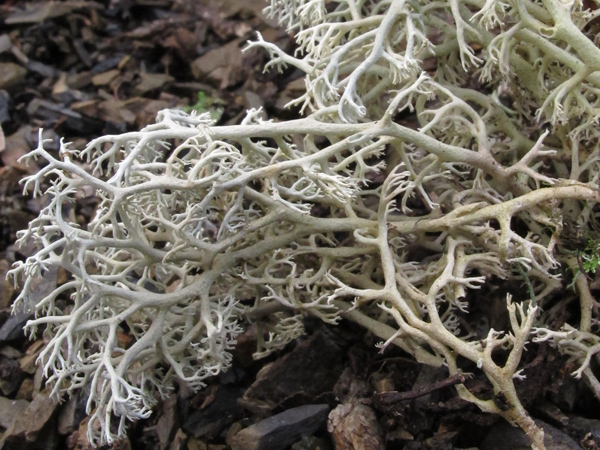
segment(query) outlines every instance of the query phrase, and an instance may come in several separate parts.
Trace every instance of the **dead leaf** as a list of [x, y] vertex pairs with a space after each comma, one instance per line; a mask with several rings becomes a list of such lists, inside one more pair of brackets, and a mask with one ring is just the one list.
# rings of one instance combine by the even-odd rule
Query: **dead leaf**
[[12, 43], [9, 35], [7, 34], [3, 34], [1, 35], [0, 36], [0, 53], [6, 52], [7, 51], [11, 49]]
[[194, 32], [183, 28], [178, 29], [172, 34], [167, 37], [164, 43], [165, 47], [174, 49], [178, 56], [183, 60], [190, 60], [196, 56], [197, 56], [196, 50], [197, 46], [202, 45], [205, 40], [208, 28], [208, 24], [202, 22], [197, 24]]
[[124, 105], [134, 118], [134, 121], [137, 127], [142, 127], [155, 121], [156, 116], [159, 111], [174, 106], [167, 101], [162, 99], [156, 100], [139, 97], [125, 101]]
[[105, 7], [98, 3], [90, 1], [69, 1], [63, 2], [47, 1], [45, 2], [34, 2], [25, 4], [25, 9], [16, 11], [5, 19], [5, 23], [11, 25], [18, 24], [39, 23], [45, 20], [66, 15], [76, 10], [86, 8], [92, 8], [101, 10]]
[[114, 123], [118, 123], [125, 122], [132, 125], [135, 120], [135, 116], [130, 112], [124, 108], [122, 108], [121, 102], [115, 99], [114, 100], [105, 100], [98, 104], [97, 117], [104, 121]]
[[6, 276], [12, 265], [5, 259], [1, 259], [0, 262], [0, 309], [4, 309], [9, 308], [11, 304], [14, 291], [14, 286], [12, 282], [6, 279]]
[[119, 70], [114, 69], [96, 75], [92, 77], [92, 82], [94, 86], [103, 86], [107, 85], [112, 81], [120, 74]]
[[262, 0], [246, 0], [238, 2], [225, 2], [221, 0], [199, 0], [198, 3], [218, 11], [224, 16], [229, 18], [239, 14], [246, 13], [246, 15], [250, 13], [257, 16], [263, 16], [263, 10], [265, 7], [265, 2]]
[[191, 71], [196, 79], [207, 77], [212, 81], [219, 84], [219, 89], [224, 89], [237, 83], [243, 80], [245, 76], [243, 61], [243, 57], [240, 57], [240, 45], [243, 39], [235, 39], [224, 46], [214, 49], [191, 63]]
[[68, 91], [70, 89], [69, 88], [66, 82], [67, 77], [66, 73], [62, 72], [59, 78], [53, 86], [52, 89], [52, 95], [55, 96], [62, 94]]
[[19, 360], [19, 363], [21, 370], [29, 374], [34, 374], [37, 368], [36, 366], [36, 362], [39, 355], [44, 348], [45, 345], [43, 340], [40, 339], [32, 344], [26, 351], [26, 355]]
[[37, 395], [22, 414], [16, 419], [6, 431], [4, 435], [4, 439], [7, 443], [14, 444], [14, 441], [22, 441], [25, 437], [25, 441], [30, 443], [35, 441], [45, 425], [49, 422], [58, 406], [57, 402], [50, 398], [49, 393], [44, 392]]
[[174, 79], [172, 76], [165, 74], [140, 73], [140, 82], [134, 87], [133, 91], [133, 95], [140, 96], [148, 92], [158, 88], [161, 88], [167, 83], [174, 81]]
[[29, 168], [23, 163], [17, 162], [21, 157], [28, 153], [30, 149], [26, 138], [31, 129], [27, 126], [25, 126], [20, 128], [17, 132], [5, 138], [5, 143], [3, 151], [0, 154], [0, 158], [5, 166], [13, 167], [23, 171], [28, 172], [35, 168], [35, 164], [30, 164]]

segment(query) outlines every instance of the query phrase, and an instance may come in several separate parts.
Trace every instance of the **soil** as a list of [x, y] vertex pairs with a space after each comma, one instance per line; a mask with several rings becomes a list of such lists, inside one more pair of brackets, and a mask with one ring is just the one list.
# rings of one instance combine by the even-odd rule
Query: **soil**
[[[258, 50], [240, 53], [245, 44], [259, 30], [264, 38], [290, 53], [294, 48], [293, 38], [262, 13], [263, 0], [162, 0], [42, 1], [31, 4], [15, 0], [4, 1], [0, 9], [0, 229], [0, 449], [88, 449], [84, 392], [58, 404], [49, 397], [41, 369], [34, 362], [46, 343], [41, 333], [28, 339], [21, 330], [29, 314], [11, 315], [11, 303], [19, 293], [3, 278], [13, 262], [27, 257], [28, 250], [15, 245], [16, 236], [43, 207], [45, 199], [22, 195], [19, 180], [35, 169], [18, 160], [38, 143], [39, 136], [50, 140], [46, 148], [57, 152], [61, 136], [79, 149], [96, 136], [133, 131], [153, 122], [157, 112], [168, 107], [211, 111], [221, 125], [238, 123], [248, 108], [263, 108], [267, 116], [284, 120], [298, 117], [300, 111], [284, 107], [305, 89], [301, 73], [292, 69], [263, 73], [268, 55]], [[195, 393], [183, 385], [156, 406], [150, 418], [130, 425], [127, 437], [105, 448], [142, 450], [251, 449], [404, 449], [517, 448], [496, 446], [498, 439], [489, 438], [499, 426], [497, 417], [483, 413], [457, 396], [453, 386], [460, 381], [482, 397], [493, 397], [492, 388], [475, 366], [467, 379], [448, 378], [446, 369], [420, 366], [399, 350], [388, 349], [383, 355], [376, 352], [377, 338], [347, 322], [333, 328], [307, 318], [308, 334], [266, 360], [254, 361], [256, 331], [251, 327], [240, 337], [232, 369], [209, 381], [205, 389]], [[536, 417], [554, 426], [561, 439], [574, 438], [571, 448], [595, 449], [600, 442], [599, 404], [583, 382], [569, 377], [574, 367], [549, 345], [530, 345], [523, 362], [527, 379], [517, 384], [525, 406]], [[96, 202], [92, 195], [82, 197], [76, 207], [78, 220], [83, 226], [92, 219]], [[45, 276], [39, 289], [51, 289], [65, 281], [65, 274], [58, 271]], [[501, 407], [501, 395], [493, 398]]]

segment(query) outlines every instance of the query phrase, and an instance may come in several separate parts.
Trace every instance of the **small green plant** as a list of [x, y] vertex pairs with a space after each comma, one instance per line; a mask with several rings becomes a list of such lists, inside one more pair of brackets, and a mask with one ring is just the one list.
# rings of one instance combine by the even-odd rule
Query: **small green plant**
[[213, 119], [217, 124], [220, 119], [223, 113], [224, 109], [222, 105], [223, 102], [218, 99], [213, 98], [206, 95], [202, 90], [197, 93], [197, 99], [195, 104], [182, 107], [183, 111], [189, 114], [194, 114], [198, 115], [203, 113], [210, 112]]
[[[272, 0], [267, 12], [296, 34], [298, 49], [293, 56], [259, 37], [247, 47], [260, 47], [272, 56], [268, 67], [292, 66], [305, 73], [306, 93], [293, 102], [309, 114], [303, 119], [281, 122], [263, 120], [261, 111], [249, 110], [239, 125], [215, 126], [214, 101], [201, 93], [189, 113], [167, 110], [158, 113], [157, 122], [137, 132], [99, 137], [80, 152], [61, 142], [60, 159], [44, 149], [44, 141], [23, 160], [44, 159], [44, 166], [24, 180], [26, 190], [48, 194], [49, 203], [20, 235], [20, 242], [38, 248], [35, 254], [16, 264], [10, 275], [24, 284], [14, 307], [36, 312], [26, 328], [33, 334], [43, 328], [47, 344], [39, 358], [55, 397], [89, 385], [89, 438], [96, 443], [110, 442], [125, 431], [127, 421], [147, 417], [156, 401], [180, 382], [199, 389], [205, 379], [229, 368], [242, 321], [249, 316], [263, 323], [266, 332], [257, 356], [276, 350], [303, 332], [303, 315], [311, 315], [332, 324], [343, 318], [355, 321], [382, 339], [381, 349], [394, 344], [421, 363], [447, 367], [450, 375], [461, 374], [467, 360], [476, 365], [507, 404], [501, 408], [489, 397], [457, 384], [458, 396], [523, 428], [536, 450], [544, 449], [544, 433], [521, 404], [514, 382], [526, 377], [519, 361], [528, 341], [549, 341], [577, 362], [576, 376], [583, 376], [600, 399], [600, 383], [589, 362], [600, 357], [600, 339], [590, 331], [600, 322], [600, 306], [590, 291], [587, 277], [577, 276], [581, 319], [578, 328], [551, 329], [552, 319], [543, 311], [564, 289], [560, 265], [577, 266], [573, 251], [584, 246], [583, 271], [597, 269], [600, 238], [567, 247], [566, 221], [586, 237], [598, 219], [600, 167], [600, 30], [598, 1], [540, 0]], [[509, 323], [504, 330], [489, 329], [483, 338], [464, 325], [484, 283], [523, 279], [528, 287], [506, 301]], [[81, 188], [93, 189], [101, 201], [87, 229], [68, 221], [66, 211]], [[35, 292], [36, 282], [52, 266], [62, 268], [71, 278], [40, 301]], [[117, 337], [125, 327], [135, 341], [125, 348]]]
[[182, 109], [187, 113], [191, 113], [194, 110], [196, 114], [200, 114], [208, 111], [206, 107], [206, 94], [202, 91], [197, 92], [197, 100], [195, 104], [183, 107]]
[[568, 254], [576, 256], [576, 264], [570, 264], [570, 268], [573, 273], [572, 281], [568, 284], [568, 289], [575, 289], [576, 281], [580, 274], [585, 274], [588, 279], [592, 279], [590, 274], [594, 274], [600, 264], [600, 230], [595, 220], [593, 218], [587, 230], [568, 224], [564, 225], [561, 240], [563, 244], [563, 250]]
[[591, 273], [595, 273], [600, 263], [600, 236], [596, 238], [589, 238], [586, 246], [584, 250], [580, 253], [581, 263], [581, 270], [587, 274]]

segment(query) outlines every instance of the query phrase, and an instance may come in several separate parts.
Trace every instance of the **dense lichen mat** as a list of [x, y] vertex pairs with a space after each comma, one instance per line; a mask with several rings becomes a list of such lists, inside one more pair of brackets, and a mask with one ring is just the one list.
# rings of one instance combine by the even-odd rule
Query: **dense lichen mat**
[[[152, 406], [179, 381], [199, 389], [207, 378], [229, 368], [236, 339], [246, 321], [258, 322], [260, 358], [302, 335], [304, 315], [335, 323], [344, 317], [361, 324], [381, 339], [381, 350], [394, 343], [421, 363], [447, 366], [451, 376], [462, 373], [461, 359], [483, 371], [504, 402], [481, 398], [459, 383], [457, 393], [486, 412], [496, 413], [524, 429], [536, 449], [543, 449], [543, 433], [520, 403], [513, 381], [523, 376], [519, 361], [528, 341], [550, 341], [577, 361], [575, 376], [583, 376], [600, 396], [600, 385], [589, 364], [600, 350], [600, 338], [596, 336], [598, 304], [591, 294], [588, 280], [598, 263], [599, 145], [600, 34], [597, 4], [559, 1], [382, 1], [378, 2], [273, 0], [266, 11], [296, 35], [298, 48], [292, 57], [260, 37], [248, 46], [268, 50], [272, 67], [292, 66], [305, 73], [306, 93], [292, 103], [302, 105], [306, 118], [290, 121], [264, 120], [259, 110], [249, 110], [239, 125], [215, 126], [209, 113], [162, 110], [155, 123], [135, 132], [97, 138], [79, 152], [63, 142], [58, 156], [44, 149], [44, 139], [25, 159], [44, 159], [47, 165], [25, 180], [25, 190], [41, 194], [41, 186], [49, 181], [51, 202], [20, 236], [20, 242], [37, 244], [38, 252], [10, 272], [24, 287], [15, 307], [37, 313], [26, 327], [33, 333], [43, 325], [49, 342], [39, 358], [57, 396], [87, 386], [92, 425], [87, 428], [93, 442], [110, 442], [116, 437], [109, 424], [118, 416], [118, 435], [125, 432], [126, 421], [149, 416]], [[469, 320], [482, 285], [518, 281], [524, 288], [505, 292], [509, 327], [505, 330], [477, 326]], [[548, 327], [557, 295], [571, 284], [578, 294], [580, 317], [558, 330]], [[81, 189], [92, 189], [100, 200], [95, 216], [86, 229], [67, 219], [66, 211]], [[70, 280], [36, 303], [29, 300], [35, 280], [56, 265], [70, 273]], [[126, 347], [118, 339], [125, 328], [135, 339]], [[58, 298], [70, 298], [67, 308], [58, 307]], [[579, 246], [565, 230], [577, 230]]]

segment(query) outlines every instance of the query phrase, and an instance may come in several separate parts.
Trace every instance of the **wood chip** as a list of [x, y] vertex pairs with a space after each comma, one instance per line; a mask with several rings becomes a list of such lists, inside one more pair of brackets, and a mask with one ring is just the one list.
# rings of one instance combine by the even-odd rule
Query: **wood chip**
[[3, 89], [14, 86], [23, 81], [27, 73], [27, 69], [26, 69], [15, 63], [9, 62], [5, 63], [0, 63], [0, 89]]
[[96, 75], [92, 77], [92, 83], [96, 86], [104, 86], [109, 84], [113, 80], [120, 74], [119, 70], [113, 69]]

